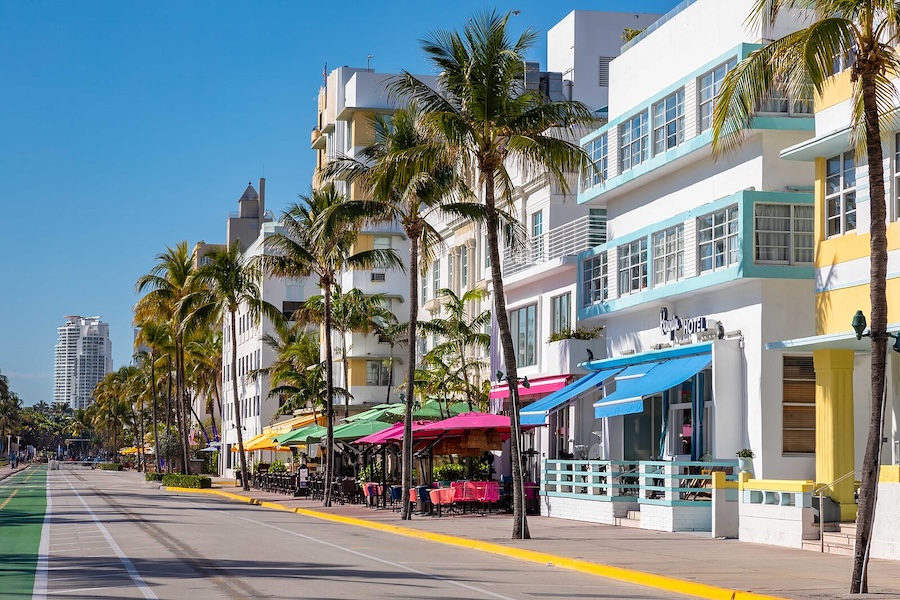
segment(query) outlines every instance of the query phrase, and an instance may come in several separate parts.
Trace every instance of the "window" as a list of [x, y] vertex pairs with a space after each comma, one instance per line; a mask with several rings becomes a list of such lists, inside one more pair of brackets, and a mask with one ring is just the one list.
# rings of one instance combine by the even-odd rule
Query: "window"
[[840, 235], [856, 229], [856, 223], [855, 160], [852, 152], [844, 152], [844, 153], [826, 160], [826, 193], [825, 197], [826, 213], [826, 226], [827, 236]]
[[583, 188], [587, 189], [603, 182], [608, 176], [608, 136], [605, 134], [584, 145], [584, 150], [590, 158], [593, 164], [588, 166], [585, 170], [583, 178]]
[[647, 111], [643, 111], [625, 122], [620, 128], [620, 154], [621, 170], [624, 171], [635, 167], [649, 158]]
[[620, 296], [643, 291], [647, 286], [647, 238], [642, 238], [618, 247], [618, 260], [619, 264], [618, 279], [618, 291]]
[[846, 52], [836, 54], [833, 59], [830, 74], [833, 75], [837, 74], [851, 67], [855, 63], [856, 55], [856, 47], [852, 47]]
[[653, 112], [653, 123], [654, 153], [660, 153], [675, 147], [683, 141], [684, 133], [684, 89], [682, 88], [654, 105]]
[[543, 226], [543, 215], [542, 211], [536, 211], [531, 217], [531, 241], [530, 239], [532, 256], [534, 260], [544, 260], [544, 249]]
[[699, 268], [701, 273], [729, 267], [738, 263], [739, 256], [738, 219], [738, 209], [736, 205], [698, 218], [697, 225]]
[[446, 287], [453, 289], [455, 289], [454, 274], [454, 265], [455, 259], [453, 254], [451, 253], [448, 257], [447, 283]]
[[815, 395], [816, 385], [813, 357], [783, 356], [783, 453], [815, 453]]
[[433, 264], [432, 272], [433, 282], [433, 289], [436, 298], [441, 285], [440, 260], [436, 260]]
[[614, 57], [608, 57], [600, 56], [598, 63], [598, 85], [601, 87], [609, 87], [609, 66]]
[[684, 277], [684, 228], [682, 224], [677, 226], [655, 233], [653, 237], [654, 251], [654, 286], [674, 282]]
[[391, 236], [373, 236], [373, 249], [380, 250], [391, 249]]
[[422, 304], [428, 303], [428, 284], [427, 273], [421, 273], [421, 288]]
[[715, 101], [727, 72], [736, 66], [736, 60], [732, 59], [727, 62], [717, 67], [699, 78], [699, 103], [700, 133], [710, 128]]
[[571, 318], [571, 293], [567, 293], [562, 295], [551, 298], [551, 333], [555, 334], [563, 331], [572, 329]]
[[371, 273], [371, 282], [384, 282], [386, 279], [386, 273], [382, 270], [373, 270]]
[[509, 323], [516, 354], [517, 367], [523, 367], [537, 364], [535, 351], [536, 343], [536, 303], [516, 310], [510, 311], [509, 316]]
[[366, 364], [366, 386], [385, 386], [389, 385], [390, 375], [390, 371], [383, 361], [375, 360], [369, 360]]
[[608, 299], [608, 277], [607, 254], [605, 251], [589, 259], [585, 260], [583, 264], [582, 295], [582, 301], [584, 306], [589, 306], [593, 304], [603, 302]]
[[468, 285], [468, 247], [464, 244], [460, 249], [460, 269], [461, 289], [466, 289]]
[[809, 205], [773, 204], [756, 204], [754, 208], [755, 242], [755, 261], [783, 264], [809, 264], [813, 263], [814, 239], [814, 207]]

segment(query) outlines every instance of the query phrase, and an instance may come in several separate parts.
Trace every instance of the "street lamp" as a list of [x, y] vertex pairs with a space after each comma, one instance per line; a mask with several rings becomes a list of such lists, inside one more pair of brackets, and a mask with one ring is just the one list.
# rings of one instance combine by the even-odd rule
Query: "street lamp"
[[862, 337], [876, 338], [881, 337], [893, 338], [895, 341], [892, 347], [893, 351], [900, 353], [900, 333], [880, 332], [873, 332], [870, 330], [866, 330], [867, 326], [867, 321], [865, 316], [861, 310], [858, 310], [852, 318], [851, 325], [856, 335], [857, 340], [861, 340]]

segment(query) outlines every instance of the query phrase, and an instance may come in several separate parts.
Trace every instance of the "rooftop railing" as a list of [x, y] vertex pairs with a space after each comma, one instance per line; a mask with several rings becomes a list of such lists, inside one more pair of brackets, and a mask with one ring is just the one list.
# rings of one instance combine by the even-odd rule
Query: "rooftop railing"
[[572, 255], [605, 243], [607, 238], [606, 217], [601, 215], [589, 215], [577, 219], [540, 235], [528, 238], [523, 247], [504, 250], [503, 269], [505, 275], [510, 275], [549, 261]]

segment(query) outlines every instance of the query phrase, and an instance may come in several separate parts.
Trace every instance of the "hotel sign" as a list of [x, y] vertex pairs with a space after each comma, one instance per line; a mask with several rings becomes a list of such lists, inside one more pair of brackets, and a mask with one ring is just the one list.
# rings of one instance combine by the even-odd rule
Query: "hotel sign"
[[[692, 335], [707, 332], [710, 328], [706, 317], [702, 317], [682, 318], [676, 315], [669, 316], [668, 309], [664, 307], [660, 309], [660, 329], [663, 334], [669, 336], [670, 340], [674, 341], [677, 339], [687, 339]], [[682, 335], [678, 335], [680, 331]]]

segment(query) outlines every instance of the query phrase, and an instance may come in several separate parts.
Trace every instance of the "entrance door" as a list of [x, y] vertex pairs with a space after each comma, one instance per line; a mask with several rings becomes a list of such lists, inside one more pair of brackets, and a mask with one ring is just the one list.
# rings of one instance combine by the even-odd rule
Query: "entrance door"
[[625, 461], [653, 460], [657, 458], [659, 440], [661, 433], [663, 412], [661, 394], [643, 399], [644, 407], [642, 412], [623, 416], [624, 449], [623, 456]]

